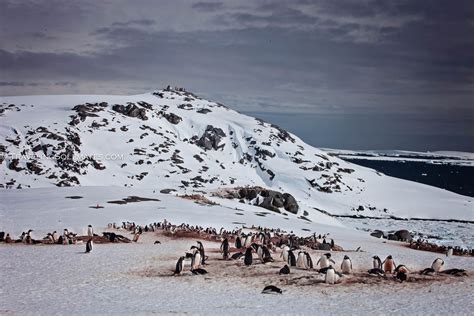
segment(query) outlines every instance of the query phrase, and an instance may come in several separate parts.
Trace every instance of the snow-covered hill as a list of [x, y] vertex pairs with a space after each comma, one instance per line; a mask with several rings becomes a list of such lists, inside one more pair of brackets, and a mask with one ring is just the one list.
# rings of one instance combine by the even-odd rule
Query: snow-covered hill
[[[305, 143], [297, 137], [272, 124], [238, 113], [221, 104], [205, 100], [181, 89], [166, 89], [151, 93], [129, 96], [105, 96], [97, 95], [0, 97], [0, 187], [6, 189], [51, 188], [57, 186], [118, 186], [123, 188], [164, 190], [169, 188], [179, 194], [202, 194], [216, 202], [231, 199], [249, 204], [258, 204], [277, 212], [288, 212], [313, 221], [334, 222], [326, 214], [430, 218], [474, 220], [472, 199], [433, 187], [389, 177], [372, 170], [343, 161]], [[250, 187], [254, 190], [238, 190], [239, 187]]]

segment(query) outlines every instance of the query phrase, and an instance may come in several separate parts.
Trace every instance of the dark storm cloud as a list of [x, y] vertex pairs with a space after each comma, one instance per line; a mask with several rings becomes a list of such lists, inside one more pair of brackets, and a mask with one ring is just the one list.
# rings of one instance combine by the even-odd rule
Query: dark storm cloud
[[[368, 115], [379, 118], [388, 115], [426, 117], [455, 121], [458, 117], [473, 118], [474, 80], [474, 4], [469, 1], [345, 1], [239, 1], [201, 2], [177, 1], [158, 3], [149, 0], [104, 2], [84, 1], [58, 3], [52, 1], [0, 2], [0, 82], [0, 94], [57, 93], [134, 93], [158, 88], [169, 83], [183, 86], [242, 111], [251, 112], [257, 107], [268, 113], [300, 113], [324, 115]], [[474, 130], [463, 127], [465, 133], [474, 137]], [[52, 82], [69, 82], [74, 84], [56, 85]], [[49, 83], [41, 86], [42, 80]]]

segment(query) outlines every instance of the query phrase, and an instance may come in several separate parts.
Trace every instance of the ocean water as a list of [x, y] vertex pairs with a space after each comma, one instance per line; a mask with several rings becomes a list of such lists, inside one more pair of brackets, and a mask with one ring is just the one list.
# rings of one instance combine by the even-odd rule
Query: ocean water
[[461, 166], [450, 164], [435, 164], [424, 161], [394, 161], [342, 158], [352, 163], [360, 165], [374, 169], [387, 175], [421, 183], [441, 188], [463, 195], [474, 197], [474, 167], [466, 166]]

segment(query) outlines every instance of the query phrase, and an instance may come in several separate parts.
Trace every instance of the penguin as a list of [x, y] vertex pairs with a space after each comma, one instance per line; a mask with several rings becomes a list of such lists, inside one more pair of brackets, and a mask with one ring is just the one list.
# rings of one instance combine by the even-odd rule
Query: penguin
[[88, 229], [87, 231], [88, 237], [93, 237], [94, 235], [92, 225], [88, 225]]
[[296, 258], [293, 251], [291, 250], [289, 250], [288, 253], [288, 262], [292, 268], [293, 267], [296, 266]]
[[341, 264], [341, 269], [342, 273], [346, 274], [350, 274], [352, 270], [352, 263], [350, 258], [346, 255], [345, 255], [343, 260]]
[[185, 257], [183, 256], [181, 256], [178, 260], [176, 264], [175, 270], [173, 275], [176, 275], [181, 273], [183, 269], [183, 261]]
[[227, 260], [229, 255], [229, 243], [227, 238], [224, 238], [223, 243], [222, 241], [220, 249], [224, 260]]
[[284, 245], [282, 249], [281, 257], [282, 257], [284, 262], [288, 262], [288, 253], [290, 249], [289, 247], [290, 246]]
[[246, 266], [250, 266], [252, 263], [252, 248], [250, 247], [248, 247], [245, 253], [244, 263]]
[[205, 261], [206, 260], [204, 247], [202, 243], [203, 242], [197, 241], [198, 247], [201, 257], [201, 264], [204, 265], [206, 264]]
[[56, 231], [53, 231], [52, 235], [53, 243], [56, 243], [58, 240], [58, 235]]
[[398, 265], [395, 270], [394, 272], [399, 273], [397, 272], [402, 272], [408, 274], [410, 272], [408, 268], [404, 265]]
[[92, 251], [93, 245], [93, 241], [91, 237], [87, 242], [86, 245], [86, 249], [85, 253], [90, 253]]
[[190, 271], [195, 275], [201, 275], [209, 273], [204, 269], [200, 268], [196, 268], [198, 269], [194, 269]]
[[381, 269], [377, 268], [373, 268], [373, 269], [368, 270], [369, 275], [373, 276], [384, 277], [385, 277], [385, 272]]
[[274, 260], [271, 255], [269, 250], [268, 247], [264, 246], [262, 246], [263, 258], [263, 263], [272, 262], [274, 262]]
[[199, 249], [195, 248], [193, 251], [192, 255], [191, 266], [191, 270], [195, 270], [200, 268], [201, 266], [201, 255]]
[[298, 254], [297, 260], [296, 263], [296, 267], [302, 269], [307, 269], [306, 262], [306, 257], [303, 251], [300, 251]]
[[386, 273], [388, 272], [392, 274], [396, 266], [394, 261], [391, 255], [390, 255], [384, 260], [383, 265], [383, 269]]
[[240, 258], [245, 254], [241, 252], [239, 252], [234, 254], [231, 256], [231, 259], [236, 260]]
[[271, 285], [267, 286], [265, 286], [261, 293], [264, 294], [281, 294], [284, 292], [279, 288], [278, 287]]
[[246, 236], [245, 241], [243, 247], [248, 248], [252, 243], [253, 237], [252, 233], [250, 233]]
[[331, 265], [329, 264], [331, 263], [335, 264], [334, 260], [331, 259], [331, 254], [329, 253], [325, 253], [327, 254], [322, 255], [316, 264], [320, 266], [320, 268], [325, 268]]
[[401, 284], [402, 282], [407, 280], [408, 277], [406, 272], [401, 271], [397, 271], [399, 272], [396, 272], [396, 279], [400, 281]]
[[160, 244], [162, 243], [158, 240], [157, 240], [153, 243], [156, 244]]
[[288, 265], [285, 265], [284, 267], [280, 269], [279, 273], [280, 275], [283, 274], [285, 275], [290, 274], [290, 269]]
[[449, 257], [453, 255], [453, 248], [450, 246], [449, 246], [446, 253], [446, 257]]
[[444, 261], [440, 258], [438, 258], [434, 260], [431, 266], [431, 267], [434, 271], [435, 272], [440, 272], [444, 265]]
[[373, 269], [382, 269], [382, 263], [381, 259], [377, 256], [373, 256], [372, 259], [373, 257]]
[[305, 251], [304, 254], [305, 254], [306, 264], [307, 269], [312, 269], [314, 268], [313, 263], [313, 262], [309, 253]]
[[325, 283], [328, 284], [335, 284], [336, 282], [336, 277], [337, 279], [336, 273], [331, 264], [326, 271], [325, 279]]
[[238, 236], [237, 235], [235, 242], [235, 248], [239, 249], [242, 248], [242, 242], [240, 237]]

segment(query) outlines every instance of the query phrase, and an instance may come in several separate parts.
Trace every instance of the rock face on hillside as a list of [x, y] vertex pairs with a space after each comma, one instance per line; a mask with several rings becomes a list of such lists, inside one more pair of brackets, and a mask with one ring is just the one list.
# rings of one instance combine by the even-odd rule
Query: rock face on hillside
[[240, 202], [259, 206], [272, 211], [280, 213], [283, 210], [294, 214], [298, 214], [299, 206], [295, 198], [290, 193], [284, 193], [259, 187], [240, 187], [242, 188], [228, 189], [221, 190], [215, 194], [223, 198], [239, 199]]

